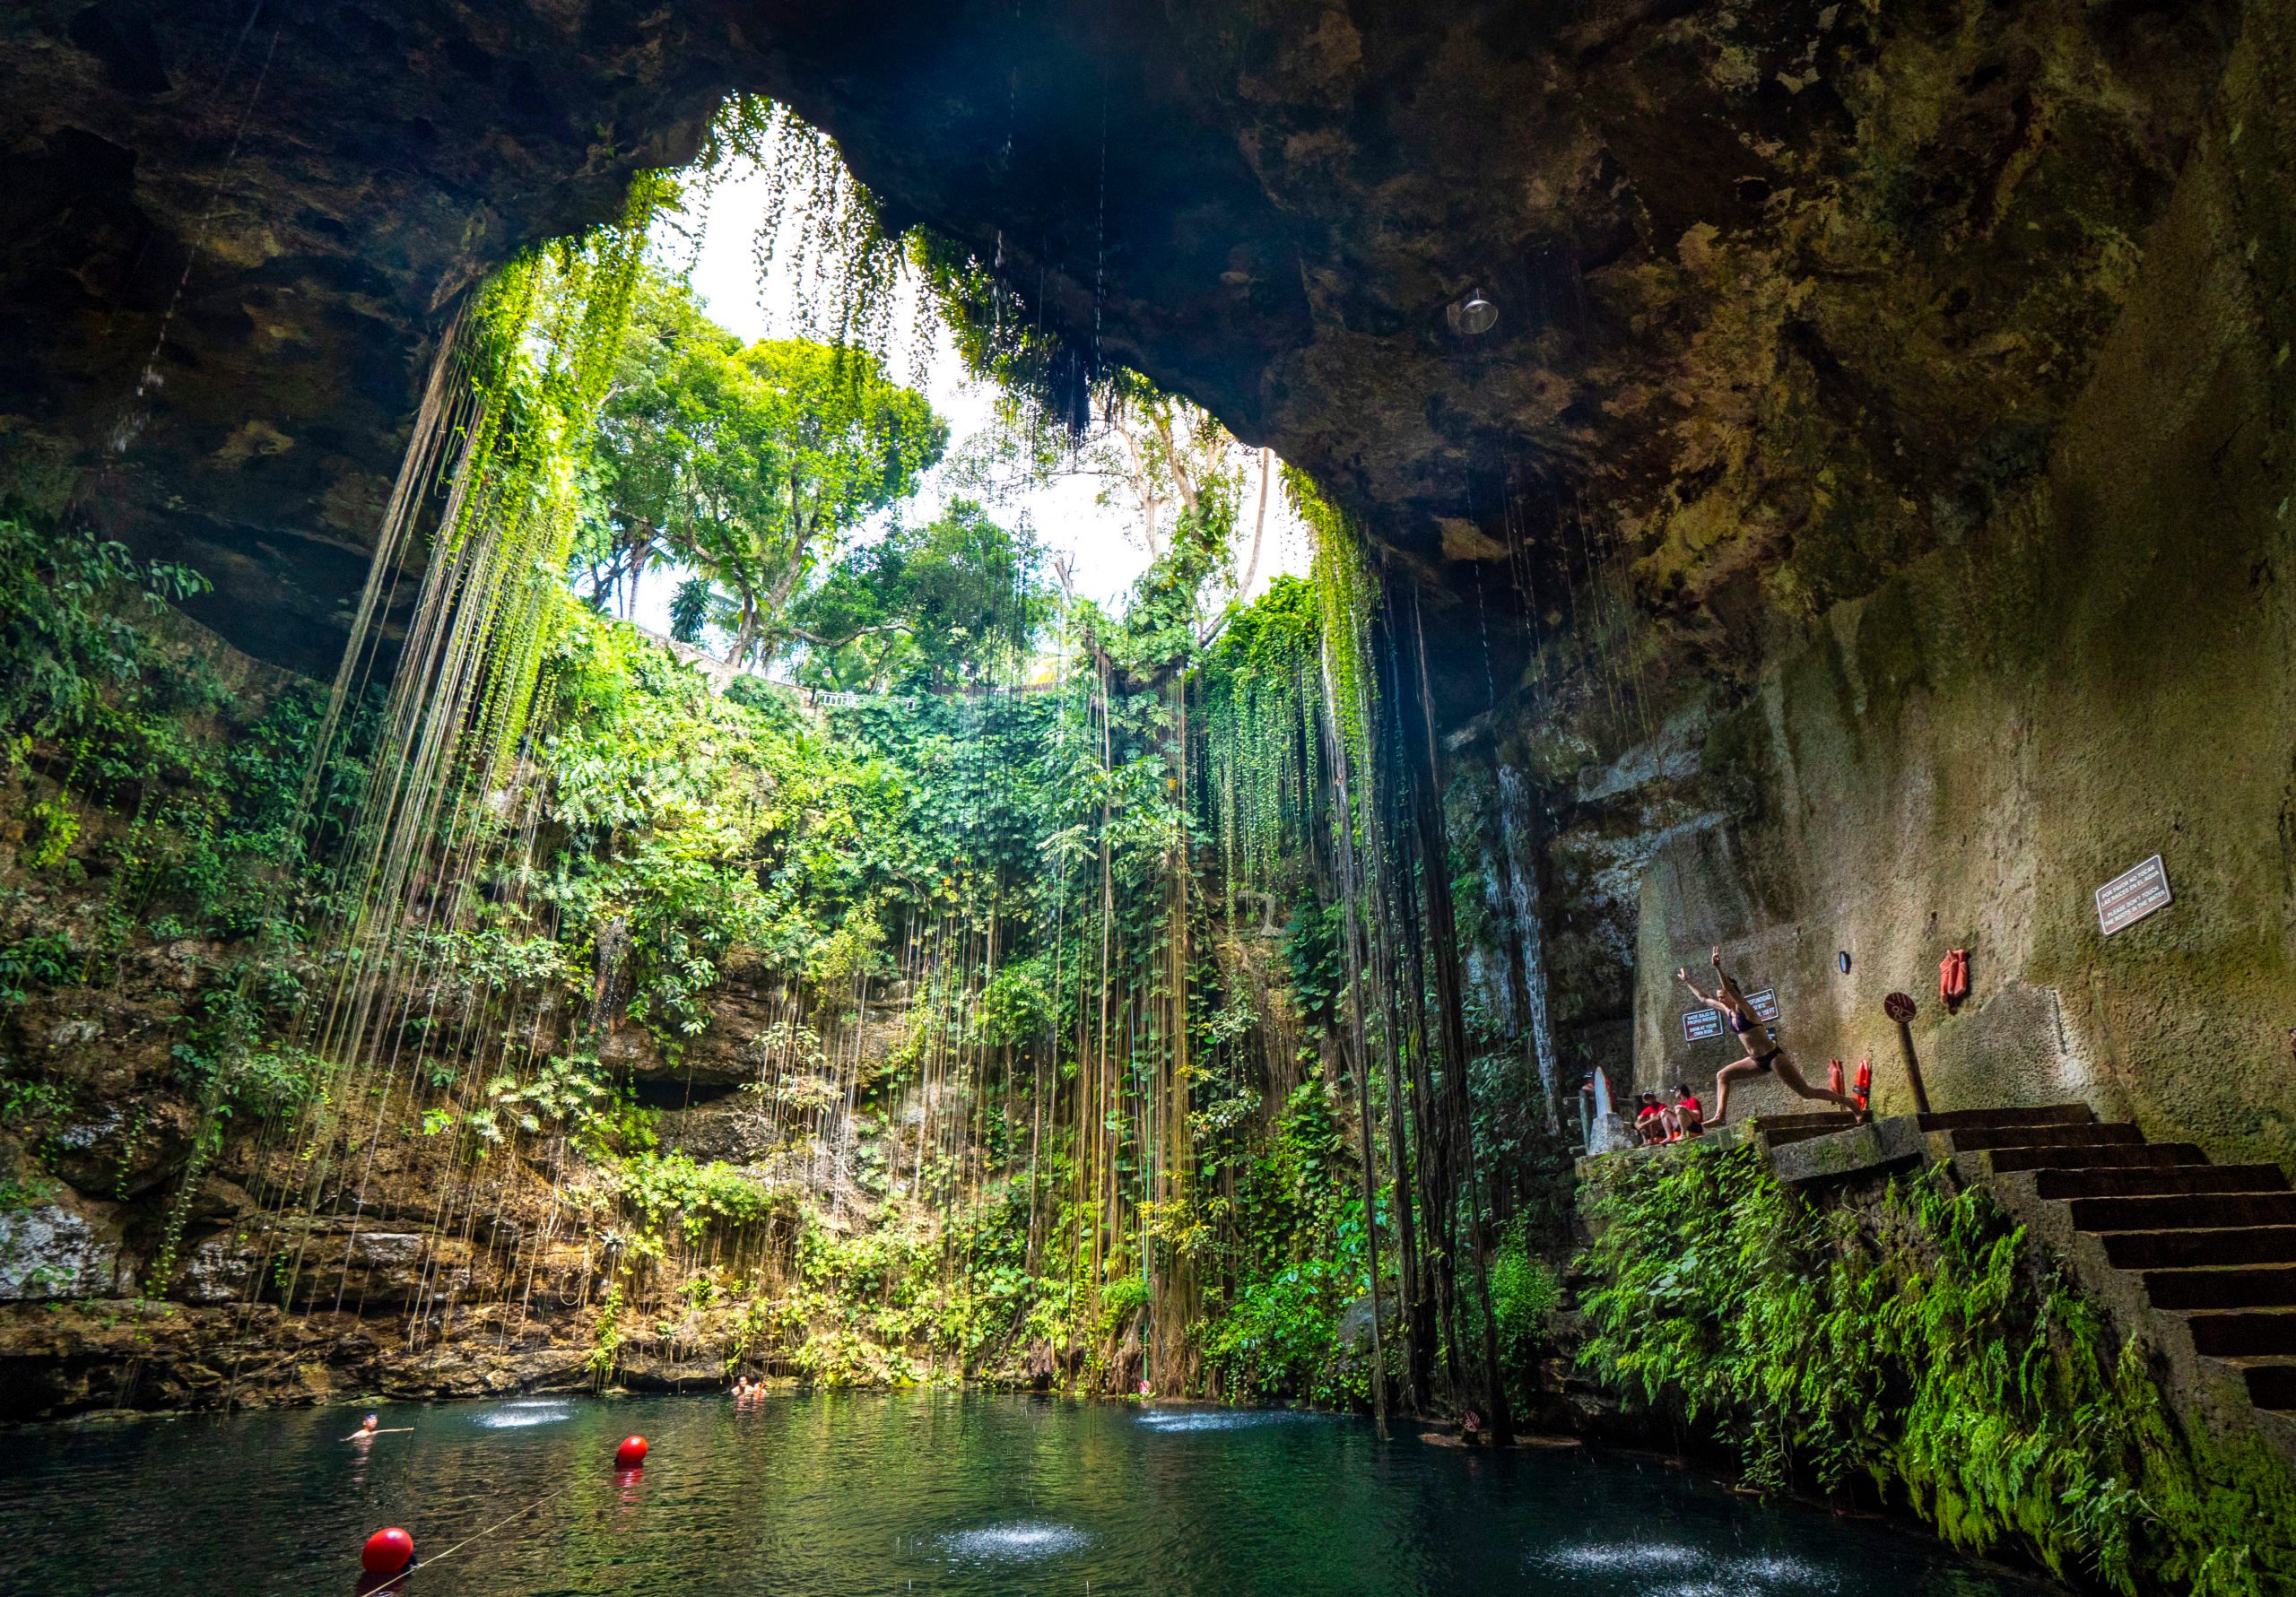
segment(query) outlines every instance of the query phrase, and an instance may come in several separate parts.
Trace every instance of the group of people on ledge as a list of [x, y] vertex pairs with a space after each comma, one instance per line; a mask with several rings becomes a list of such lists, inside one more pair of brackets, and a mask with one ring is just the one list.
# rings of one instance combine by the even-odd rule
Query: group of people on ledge
[[1677, 1142], [1703, 1134], [1704, 1120], [1701, 1102], [1685, 1085], [1677, 1083], [1673, 1089], [1674, 1102], [1665, 1104], [1657, 1091], [1642, 1092], [1634, 1122], [1638, 1141], [1646, 1145]]
[[[1717, 985], [1711, 993], [1700, 989], [1690, 977], [1686, 968], [1678, 968], [1676, 977], [1698, 1002], [1718, 1011], [1728, 1029], [1740, 1041], [1744, 1055], [1717, 1072], [1713, 1115], [1708, 1118], [1700, 1099], [1683, 1084], [1675, 1084], [1670, 1104], [1657, 1090], [1640, 1093], [1634, 1118], [1634, 1138], [1641, 1145], [1679, 1142], [1726, 1122], [1732, 1083], [1772, 1074], [1799, 1098], [1831, 1103], [1862, 1119], [1867, 1111], [1863, 1102], [1835, 1089], [1811, 1085], [1802, 1075], [1778, 1039], [1775, 1026], [1764, 1026], [1735, 979], [1725, 969], [1718, 947], [1710, 955]], [[1595, 1087], [1591, 1072], [1582, 1084], [1581, 1092], [1591, 1121]]]

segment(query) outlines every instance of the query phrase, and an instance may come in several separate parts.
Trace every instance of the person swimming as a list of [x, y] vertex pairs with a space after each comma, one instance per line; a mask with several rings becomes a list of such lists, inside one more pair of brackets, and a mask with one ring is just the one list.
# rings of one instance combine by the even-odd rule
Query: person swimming
[[390, 1434], [404, 1434], [412, 1431], [413, 1427], [378, 1428], [378, 1416], [370, 1413], [364, 1417], [359, 1428], [344, 1437], [344, 1441], [362, 1444], [370, 1443], [376, 1436]]
[[1718, 947], [1711, 950], [1711, 961], [1718, 984], [1714, 994], [1704, 993], [1690, 981], [1686, 968], [1678, 968], [1677, 978], [1698, 1000], [1720, 1011], [1731, 1031], [1738, 1036], [1746, 1050], [1744, 1056], [1721, 1069], [1716, 1076], [1716, 1105], [1712, 1115], [1702, 1122], [1708, 1129], [1725, 1124], [1731, 1082], [1772, 1073], [1791, 1090], [1805, 1099], [1833, 1102], [1857, 1117], [1865, 1113], [1855, 1099], [1827, 1089], [1812, 1086], [1800, 1074], [1790, 1056], [1762, 1028], [1737, 983], [1724, 969]]

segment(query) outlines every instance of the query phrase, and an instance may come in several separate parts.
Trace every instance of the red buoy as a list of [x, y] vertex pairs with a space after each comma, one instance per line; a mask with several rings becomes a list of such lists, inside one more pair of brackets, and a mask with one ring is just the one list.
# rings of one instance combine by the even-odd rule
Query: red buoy
[[361, 1558], [362, 1569], [371, 1575], [392, 1575], [404, 1570], [413, 1561], [414, 1549], [411, 1533], [401, 1528], [390, 1527], [377, 1531], [366, 1541]]
[[630, 1470], [641, 1467], [648, 1453], [648, 1445], [644, 1436], [633, 1435], [623, 1440], [618, 1446], [615, 1455], [616, 1469]]

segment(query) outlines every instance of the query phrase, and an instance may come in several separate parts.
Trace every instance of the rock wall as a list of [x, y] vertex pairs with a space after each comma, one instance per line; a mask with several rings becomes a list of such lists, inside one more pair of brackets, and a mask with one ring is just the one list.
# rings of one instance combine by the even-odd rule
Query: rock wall
[[[1746, 985], [1779, 989], [1786, 1042], [1809, 1073], [1870, 1052], [1885, 1109], [1909, 1104], [1880, 996], [1899, 987], [1922, 1001], [1915, 1035], [1939, 1107], [2079, 1098], [2228, 1158], [2296, 1162], [2290, 1028], [2296, 1023], [2296, 550], [2291, 543], [2291, 421], [2296, 421], [2296, 239], [2286, 202], [2296, 126], [2283, 87], [2296, 64], [2286, 15], [2256, 8], [2161, 220], [2145, 234], [2126, 299], [2034, 473], [1999, 483], [1987, 514], [1956, 528], [1866, 591], [1750, 639], [1751, 684], [1680, 688], [1674, 718], [1613, 759], [1553, 779], [1550, 871], [1562, 889], [1557, 939], [1595, 952], [1561, 976], [1561, 1006], [1617, 1019], [1631, 1002], [1637, 1084], [1703, 1080], [1730, 1055], [1722, 1042], [1684, 1045], [1673, 971], [1719, 942]], [[2177, 897], [2171, 907], [2109, 939], [2100, 935], [2092, 890], [2157, 851]], [[1952, 1016], [1937, 1003], [1935, 966], [1952, 947], [1969, 949], [1974, 993]], [[1752, 1107], [1782, 1107], [1782, 1087], [1755, 1087]]]

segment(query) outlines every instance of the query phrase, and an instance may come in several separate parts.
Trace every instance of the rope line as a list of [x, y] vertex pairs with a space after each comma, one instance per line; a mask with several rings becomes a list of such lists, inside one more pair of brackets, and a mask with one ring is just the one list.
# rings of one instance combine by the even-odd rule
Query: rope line
[[465, 1538], [440, 1553], [427, 1558], [419, 1558], [408, 1573], [413, 1574], [427, 1571], [477, 1541], [491, 1534], [523, 1516], [571, 1495], [584, 1484], [578, 1482], [517, 1509], [501, 1520]]

